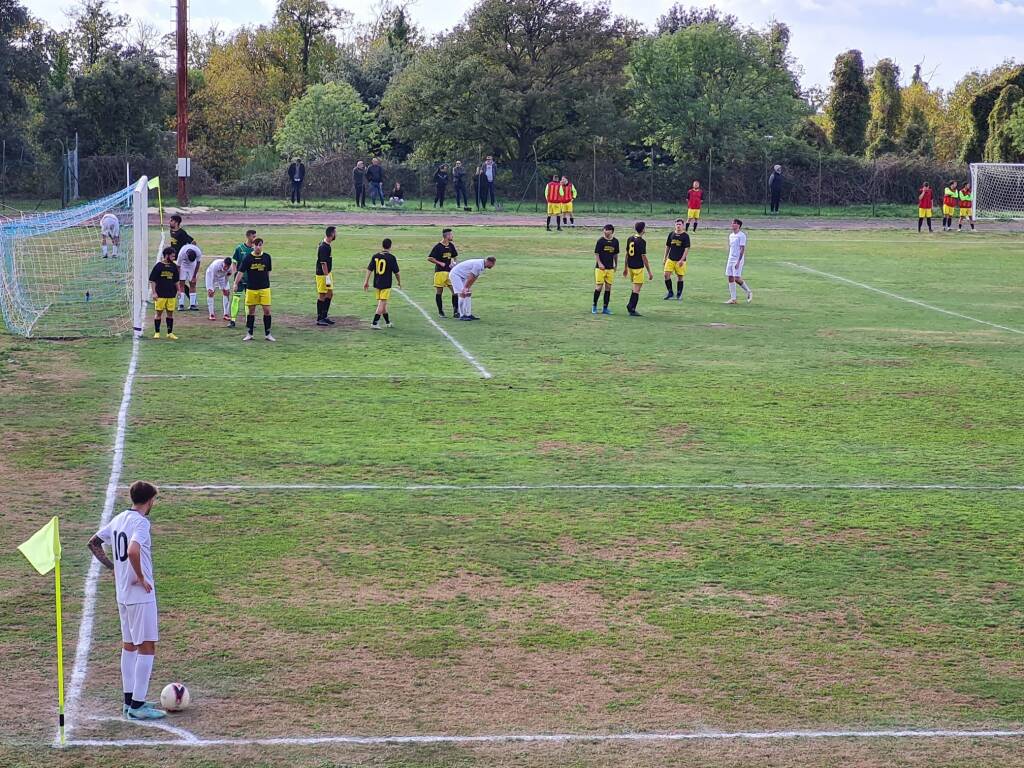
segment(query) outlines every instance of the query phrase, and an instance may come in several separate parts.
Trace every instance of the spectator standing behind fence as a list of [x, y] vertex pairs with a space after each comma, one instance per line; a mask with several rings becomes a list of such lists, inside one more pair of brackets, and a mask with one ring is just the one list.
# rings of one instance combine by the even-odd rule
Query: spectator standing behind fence
[[481, 197], [483, 181], [483, 172], [481, 166], [477, 166], [474, 175], [472, 184], [474, 192], [475, 206], [478, 211], [481, 207]]
[[492, 207], [496, 206], [495, 195], [496, 166], [492, 156], [486, 156], [482, 170], [481, 186], [480, 190], [481, 206], [486, 209], [488, 198]]
[[306, 168], [301, 158], [297, 158], [288, 166], [288, 174], [291, 185], [291, 203], [297, 204], [302, 202], [302, 187], [306, 173]]
[[399, 181], [395, 181], [389, 197], [390, 204], [394, 207], [400, 207], [404, 205], [404, 193]]
[[384, 174], [379, 157], [374, 157], [366, 171], [366, 179], [370, 187], [370, 202], [372, 206], [378, 198], [381, 206], [385, 207], [385, 199], [383, 193], [383, 184]]
[[775, 165], [768, 181], [770, 196], [770, 213], [778, 213], [780, 203], [783, 184], [783, 174], [781, 165]]
[[436, 171], [434, 176], [435, 190], [434, 207], [439, 207], [443, 208], [449, 177], [448, 168], [446, 164], [442, 164]]
[[357, 207], [365, 207], [365, 201], [366, 195], [365, 191], [366, 173], [367, 170], [364, 162], [360, 159], [356, 164], [352, 172], [354, 188], [355, 200]]
[[465, 181], [466, 171], [461, 160], [457, 160], [452, 170], [452, 177], [456, 198], [456, 202], [457, 208], [464, 208], [468, 211], [469, 203]]

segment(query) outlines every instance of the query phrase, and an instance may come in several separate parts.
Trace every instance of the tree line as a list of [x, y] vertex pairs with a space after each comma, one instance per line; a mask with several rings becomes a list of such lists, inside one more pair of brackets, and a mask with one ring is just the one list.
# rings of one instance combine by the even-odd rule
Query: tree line
[[[842, 51], [836, 58], [829, 89], [801, 90], [787, 26], [779, 21], [757, 29], [715, 9], [674, 6], [649, 29], [634, 20], [613, 14], [607, 4], [560, 0], [480, 0], [453, 28], [431, 37], [415, 26], [401, 0], [388, 0], [372, 23], [362, 24], [324, 0], [280, 0], [269, 24], [192, 33], [189, 40], [190, 144], [194, 163], [221, 184], [278, 168], [293, 156], [313, 160], [343, 153], [382, 154], [398, 162], [432, 164], [478, 147], [508, 164], [569, 163], [600, 154], [605, 162], [638, 168], [649, 162], [692, 164], [719, 158], [760, 163], [768, 146], [774, 158], [808, 155], [868, 159], [895, 156], [946, 164], [983, 160], [1001, 162], [1024, 161], [1024, 66], [1009, 61], [989, 71], [968, 71], [950, 91], [930, 87], [918, 66], [908, 79], [891, 58], [866, 65], [859, 50]], [[81, 156], [173, 155], [174, 107], [173, 38], [117, 12], [110, 0], [77, 0], [65, 29], [51, 29], [17, 0], [0, 0], [0, 133], [5, 159], [44, 171], [58, 162], [62, 141], [78, 133]]]

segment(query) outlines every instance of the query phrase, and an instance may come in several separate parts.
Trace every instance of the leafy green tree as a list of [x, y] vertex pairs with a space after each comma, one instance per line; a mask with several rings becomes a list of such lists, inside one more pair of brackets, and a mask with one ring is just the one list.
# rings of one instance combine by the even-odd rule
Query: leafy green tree
[[899, 144], [899, 150], [908, 155], [914, 155], [927, 158], [934, 156], [934, 141], [931, 127], [928, 121], [924, 110], [916, 104], [911, 110], [905, 124]]
[[651, 139], [679, 157], [706, 158], [708, 149], [734, 157], [749, 153], [752, 148], [762, 146], [766, 134], [779, 135], [789, 132], [808, 111], [797, 91], [792, 73], [780, 64], [781, 58], [770, 30], [765, 33], [737, 30], [723, 24], [709, 23], [684, 28], [677, 33], [641, 40], [633, 48], [630, 67], [634, 95], [633, 106], [635, 117]]
[[29, 145], [31, 128], [35, 115], [35, 104], [47, 88], [47, 63], [44, 44], [45, 32], [41, 25], [30, 17], [26, 8], [16, 0], [0, 0], [0, 138], [7, 142], [8, 151], [24, 149]]
[[373, 109], [378, 108], [391, 81], [411, 63], [422, 44], [422, 35], [419, 29], [410, 22], [406, 5], [386, 5], [372, 24], [367, 25], [351, 44], [344, 46], [343, 53], [338, 62], [338, 78], [349, 82], [359, 93], [362, 99]]
[[866, 129], [871, 112], [868, 88], [866, 83], [862, 53], [858, 50], [850, 50], [837, 56], [832, 74], [832, 86], [826, 107], [826, 114], [831, 130], [830, 139], [838, 149], [848, 154], [857, 155], [863, 153], [865, 146]]
[[867, 155], [873, 157], [895, 151], [902, 115], [902, 96], [899, 84], [900, 68], [890, 59], [885, 58], [878, 61], [871, 73], [871, 84], [869, 101], [871, 113], [867, 128], [866, 137], [868, 142]]
[[327, 41], [329, 33], [351, 23], [352, 16], [350, 12], [332, 7], [324, 0], [279, 0], [275, 17], [276, 22], [280, 30], [290, 35], [297, 43], [301, 81], [303, 88], [311, 82], [310, 73], [311, 57], [318, 46], [323, 46]]
[[1013, 119], [1018, 106], [1024, 102], [1024, 89], [1014, 84], [1008, 84], [1001, 90], [988, 117], [988, 137], [985, 145], [984, 158], [985, 162], [1018, 162], [1024, 155], [1016, 149], [1013, 128]]
[[479, 144], [502, 156], [522, 162], [532, 158], [535, 150], [539, 159], [572, 157], [589, 145], [595, 136], [619, 137], [625, 132], [625, 67], [630, 42], [638, 35], [635, 24], [611, 14], [606, 4], [590, 5], [573, 0], [481, 0], [452, 33], [424, 52], [393, 81], [382, 102], [382, 111], [398, 139], [415, 144], [420, 155], [436, 156]]
[[1007, 126], [1007, 131], [1012, 138], [1013, 146], [1016, 151], [1020, 156], [1024, 157], [1024, 101], [1020, 101], [1015, 107]]
[[353, 87], [345, 82], [310, 86], [304, 95], [292, 105], [276, 138], [276, 146], [282, 155], [291, 157], [298, 156], [313, 159], [344, 149], [366, 150], [379, 144], [380, 134], [375, 120]]
[[656, 28], [658, 34], [672, 34], [688, 27], [706, 24], [715, 24], [727, 27], [731, 29], [738, 29], [739, 25], [738, 18], [731, 14], [722, 13], [714, 6], [703, 8], [685, 6], [676, 2], [665, 14], [657, 19]]
[[129, 15], [117, 14], [108, 9], [108, 0], [79, 0], [78, 4], [69, 12], [72, 23], [71, 37], [72, 49], [80, 66], [86, 68], [94, 65], [105, 51], [112, 50], [116, 44], [115, 37], [128, 26], [130, 19]]

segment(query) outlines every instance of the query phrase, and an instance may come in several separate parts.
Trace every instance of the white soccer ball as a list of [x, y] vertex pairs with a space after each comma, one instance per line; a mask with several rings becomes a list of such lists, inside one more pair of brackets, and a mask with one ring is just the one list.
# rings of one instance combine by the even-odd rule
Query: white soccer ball
[[176, 712], [186, 710], [190, 705], [190, 694], [186, 686], [180, 683], [170, 683], [162, 690], [160, 698], [161, 703], [164, 709], [171, 712]]

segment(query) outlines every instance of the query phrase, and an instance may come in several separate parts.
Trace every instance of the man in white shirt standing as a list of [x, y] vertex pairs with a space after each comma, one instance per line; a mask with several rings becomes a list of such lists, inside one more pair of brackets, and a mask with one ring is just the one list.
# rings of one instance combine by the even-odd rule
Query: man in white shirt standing
[[[94, 557], [105, 567], [114, 572], [118, 608], [122, 634], [121, 669], [124, 695], [123, 714], [129, 720], [162, 719], [167, 713], [145, 702], [152, 671], [158, 634], [158, 616], [152, 563], [149, 515], [158, 490], [149, 482], [137, 481], [129, 489], [132, 507], [115, 516], [93, 536], [88, 545]], [[105, 554], [104, 545], [110, 545], [113, 561]]]
[[742, 278], [742, 273], [745, 262], [746, 234], [741, 231], [742, 221], [734, 218], [731, 225], [731, 232], [729, 236], [729, 253], [726, 268], [726, 274], [728, 282], [730, 297], [726, 304], [737, 304], [736, 293], [737, 285], [746, 292], [746, 302], [751, 303], [753, 295], [752, 291]]
[[205, 275], [205, 283], [207, 294], [207, 301], [209, 313], [209, 320], [214, 321], [216, 317], [214, 299], [216, 291], [220, 290], [222, 297], [223, 319], [231, 320], [230, 309], [230, 299], [233, 270], [233, 263], [231, 257], [222, 258], [215, 259], [207, 269]]
[[480, 319], [472, 314], [471, 303], [471, 289], [473, 285], [486, 269], [490, 269], [495, 266], [496, 258], [492, 256], [483, 259], [473, 259], [457, 263], [450, 271], [449, 276], [454, 293], [459, 297], [459, 319], [468, 321]]

